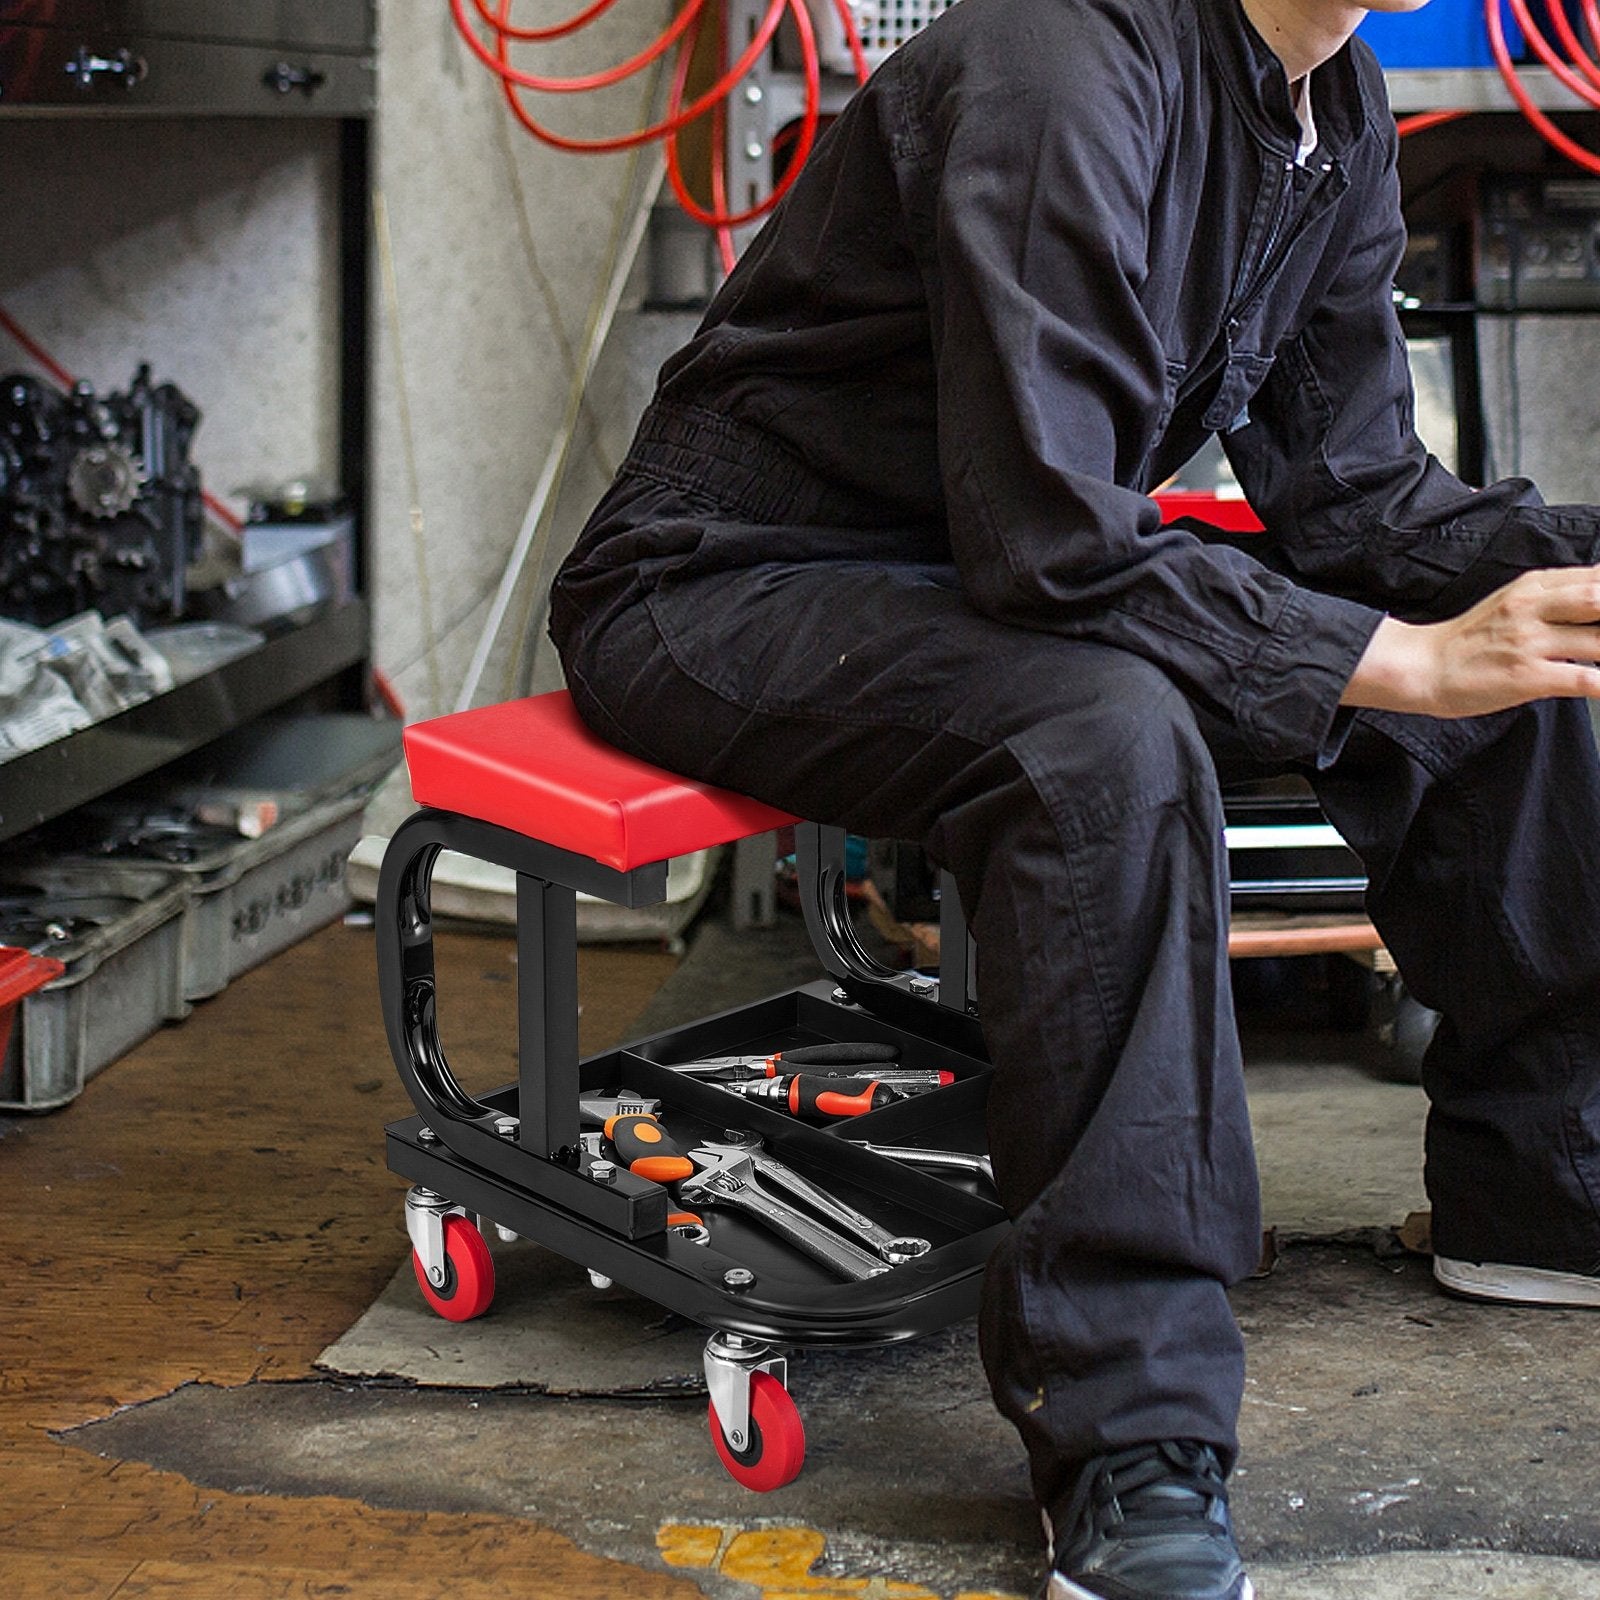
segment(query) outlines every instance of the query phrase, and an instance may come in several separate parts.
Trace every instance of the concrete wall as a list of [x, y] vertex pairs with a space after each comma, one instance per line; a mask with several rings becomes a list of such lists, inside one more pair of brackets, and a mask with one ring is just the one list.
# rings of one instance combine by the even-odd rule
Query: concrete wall
[[[630, 210], [657, 148], [652, 145], [641, 168], [624, 155], [580, 156], [551, 152], [508, 122], [497, 84], [459, 45], [442, 3], [423, 6], [387, 0], [382, 9], [378, 183], [387, 203], [399, 315], [377, 297], [376, 490], [378, 656], [416, 715], [450, 709], [544, 460], [564, 421], [572, 371], [597, 297], [603, 290], [619, 206]], [[575, 39], [528, 57], [531, 70], [555, 74], [593, 70], [628, 57], [658, 32], [668, 14], [665, 5], [629, 0]], [[594, 138], [641, 122], [642, 76], [603, 94], [536, 98], [535, 113], [575, 136]], [[514, 643], [539, 623], [520, 594], [483, 690], [491, 698], [514, 691]], [[413, 537], [401, 388], [402, 366], [424, 537]]]

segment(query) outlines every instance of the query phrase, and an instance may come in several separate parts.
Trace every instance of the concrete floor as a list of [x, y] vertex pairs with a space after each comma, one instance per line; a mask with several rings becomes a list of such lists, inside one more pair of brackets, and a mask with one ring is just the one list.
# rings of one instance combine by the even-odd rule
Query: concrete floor
[[[351, 1495], [384, 1507], [499, 1511], [535, 1517], [596, 1552], [680, 1571], [713, 1597], [983, 1597], [1029, 1593], [1038, 1567], [1037, 1530], [1014, 1437], [990, 1410], [969, 1325], [876, 1353], [800, 1352], [790, 1378], [808, 1430], [807, 1468], [794, 1485], [759, 1499], [734, 1486], [710, 1461], [696, 1331], [622, 1289], [594, 1292], [582, 1269], [523, 1241], [496, 1249], [500, 1292], [489, 1316], [458, 1327], [423, 1309], [406, 1261], [372, 1311], [321, 1358], [328, 1380], [219, 1389], [194, 1385], [71, 1434], [73, 1442], [108, 1455], [146, 1460], [208, 1487]], [[1437, 1294], [1425, 1259], [1397, 1245], [1393, 1230], [1420, 1206], [1421, 1091], [1378, 1079], [1358, 1036], [1251, 1031], [1246, 1054], [1267, 1214], [1281, 1245], [1274, 1269], [1235, 1292], [1251, 1363], [1234, 1506], [1262, 1600], [1600, 1599], [1600, 1511], [1594, 1500], [1599, 1322], [1582, 1314], [1471, 1306]], [[815, 974], [792, 928], [738, 943], [712, 922], [640, 1024], [646, 1034]]]

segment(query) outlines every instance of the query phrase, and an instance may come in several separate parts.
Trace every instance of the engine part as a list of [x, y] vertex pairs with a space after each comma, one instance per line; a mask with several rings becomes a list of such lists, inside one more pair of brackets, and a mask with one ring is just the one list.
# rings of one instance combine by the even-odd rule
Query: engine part
[[85, 382], [64, 393], [27, 375], [15, 374], [0, 380], [0, 614], [44, 627], [84, 611], [130, 616], [139, 623], [168, 621], [184, 611], [185, 569], [198, 551], [203, 523], [200, 478], [187, 453], [201, 415], [191, 401], [172, 384], [152, 385], [149, 366], [141, 364], [126, 391], [100, 396]]

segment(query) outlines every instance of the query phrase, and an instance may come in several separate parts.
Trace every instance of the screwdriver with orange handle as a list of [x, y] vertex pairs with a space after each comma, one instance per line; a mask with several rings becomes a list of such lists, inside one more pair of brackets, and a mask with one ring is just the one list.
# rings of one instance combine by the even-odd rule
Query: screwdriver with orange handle
[[821, 1075], [795, 1074], [785, 1077], [763, 1078], [745, 1082], [722, 1084], [717, 1086], [747, 1098], [783, 1107], [797, 1116], [836, 1119], [859, 1116], [905, 1098], [902, 1091], [887, 1084], [863, 1077], [843, 1078]]
[[834, 1043], [799, 1047], [763, 1055], [735, 1055], [704, 1058], [687, 1063], [668, 1063], [670, 1070], [724, 1086], [742, 1084], [754, 1078], [779, 1078], [792, 1072], [864, 1078], [913, 1093], [945, 1086], [955, 1081], [955, 1074], [947, 1069], [915, 1069], [898, 1066], [899, 1048], [891, 1044]]
[[654, 1115], [660, 1101], [619, 1089], [613, 1096], [580, 1099], [580, 1115], [584, 1121], [599, 1125], [616, 1151], [623, 1166], [636, 1176], [664, 1184], [690, 1177], [696, 1169], [694, 1163], [679, 1148]]

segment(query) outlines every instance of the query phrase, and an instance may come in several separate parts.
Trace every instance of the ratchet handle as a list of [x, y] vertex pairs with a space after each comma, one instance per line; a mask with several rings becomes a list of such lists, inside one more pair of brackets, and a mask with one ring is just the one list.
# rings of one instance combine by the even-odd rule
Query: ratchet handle
[[604, 1132], [617, 1151], [623, 1165], [634, 1175], [663, 1184], [690, 1177], [696, 1169], [654, 1117], [647, 1114], [626, 1114], [611, 1117], [604, 1123]]
[[815, 1075], [797, 1074], [787, 1080], [784, 1101], [790, 1111], [798, 1116], [838, 1119], [859, 1116], [890, 1104], [903, 1097], [886, 1085], [862, 1078], [847, 1079]]

